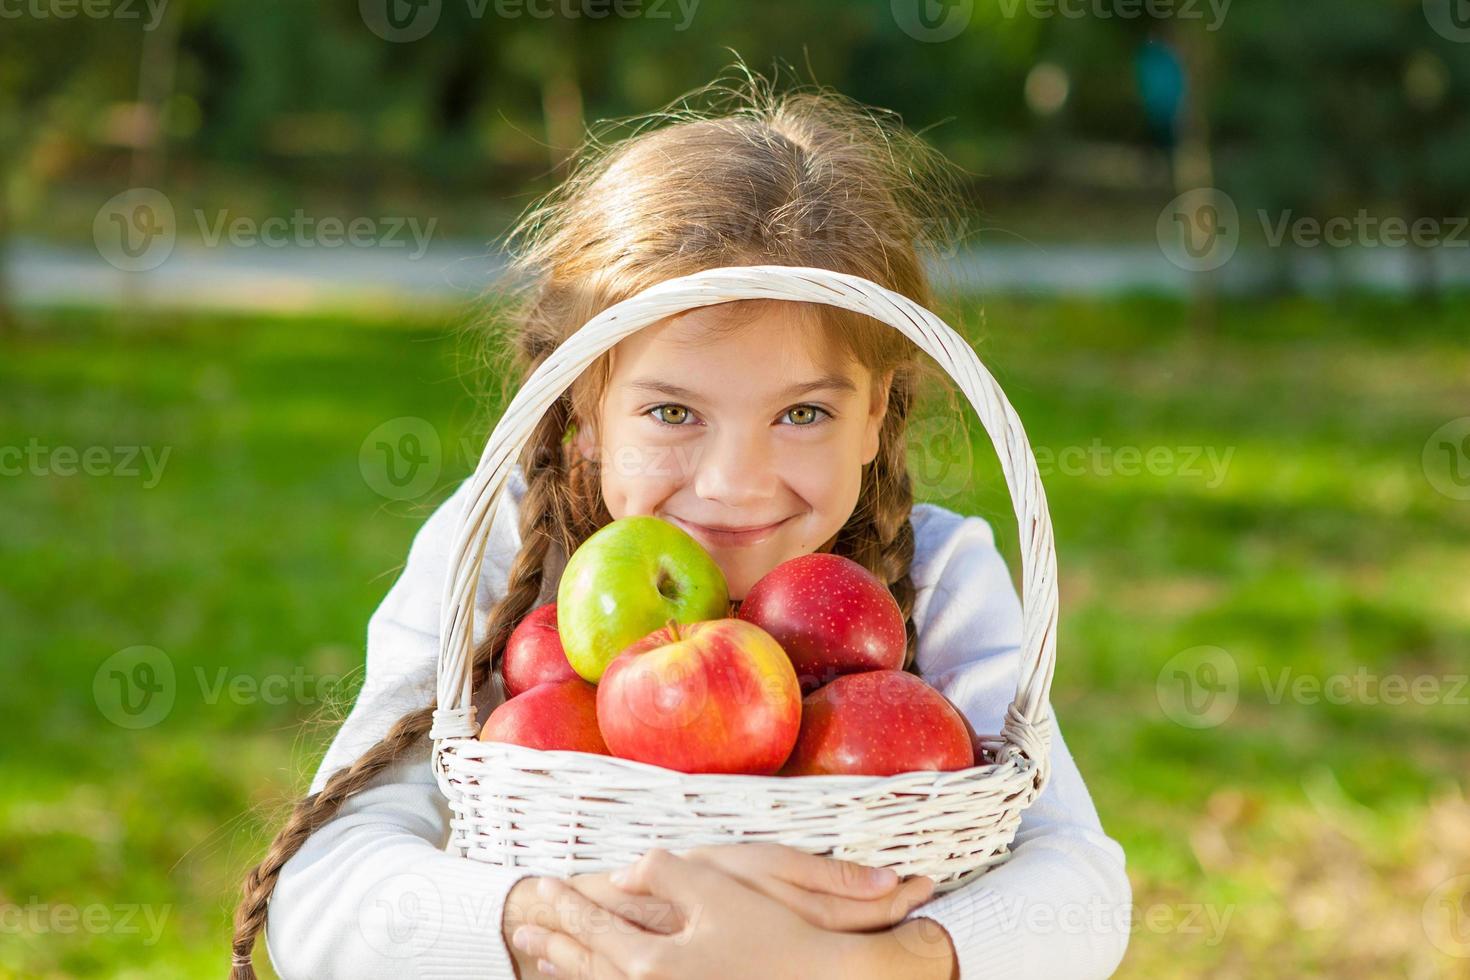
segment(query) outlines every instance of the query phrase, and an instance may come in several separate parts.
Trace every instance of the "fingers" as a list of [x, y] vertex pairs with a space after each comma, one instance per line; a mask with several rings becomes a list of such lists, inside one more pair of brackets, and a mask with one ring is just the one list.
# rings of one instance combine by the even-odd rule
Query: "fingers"
[[543, 975], [570, 980], [626, 980], [625, 975], [605, 957], [592, 951], [568, 935], [533, 925], [522, 925], [514, 932], [512, 940], [516, 947], [529, 956], [535, 957], [537, 970]]
[[794, 908], [809, 923], [831, 931], [858, 932], [888, 928], [903, 920], [908, 914], [931, 897], [933, 889], [932, 880], [924, 876], [917, 876], [902, 883], [891, 893], [880, 898], [858, 899], [805, 890], [791, 886], [796, 894]]
[[907, 899], [911, 902], [908, 912], [924, 904], [934, 897], [936, 885], [933, 879], [926, 875], [918, 874], [904, 880], [901, 889], [907, 893]]
[[[853, 862], [817, 856], [779, 845], [748, 844], [697, 848], [685, 853], [686, 858], [713, 865], [752, 889], [778, 901], [811, 924], [831, 931], [856, 932], [886, 928], [900, 921], [933, 895], [933, 880], [921, 875], [902, 880], [889, 869], [884, 874], [891, 879], [891, 887], [875, 889], [863, 880], [871, 869]], [[856, 882], [856, 886], [844, 892], [842, 882]], [[881, 882], [883, 875], [870, 880]]]
[[[639, 938], [654, 938], [633, 923], [590, 900], [564, 881], [547, 877], [537, 881], [537, 895], [540, 900], [529, 908], [526, 917], [529, 923], [545, 931], [568, 937], [596, 959], [600, 957], [611, 962], [625, 962], [640, 950]], [[559, 955], [571, 955], [564, 947], [559, 947]], [[585, 966], [589, 970], [597, 965], [589, 961]], [[587, 972], [588, 977], [601, 975]]]
[[687, 853], [689, 857], [711, 863], [732, 874], [745, 878], [753, 874], [763, 873], [804, 889], [859, 899], [879, 898], [890, 894], [900, 883], [900, 877], [890, 868], [873, 868], [854, 862], [812, 854], [779, 844], [738, 844], [698, 848]]
[[[890, 869], [884, 873], [891, 881], [891, 887], [874, 889], [872, 882], [881, 882], [884, 875], [868, 876], [869, 868], [855, 863], [817, 856], [778, 844], [738, 844], [690, 849], [681, 855], [686, 864], [701, 864], [756, 893], [778, 901], [812, 925], [832, 931], [849, 932], [868, 931], [892, 926], [932, 895], [932, 880], [922, 875], [901, 881]], [[857, 884], [845, 893], [841, 891], [844, 881]]]
[[610, 880], [620, 888], [636, 894], [653, 895], [673, 902], [687, 922], [696, 917], [708, 902], [717, 901], [734, 904], [749, 896], [749, 890], [721, 870], [697, 861], [679, 857], [661, 849], [654, 849], [626, 868], [614, 873]]
[[902, 920], [912, 910], [927, 899], [932, 891], [932, 883], [925, 877], [906, 882], [889, 894], [879, 898], [858, 899], [812, 891], [770, 877], [750, 883], [752, 887], [785, 905], [812, 925], [831, 931], [856, 932], [886, 928]]
[[566, 879], [567, 884], [585, 897], [620, 917], [648, 931], [660, 934], [672, 934], [681, 930], [683, 919], [676, 906], [668, 900], [647, 895], [632, 894], [612, 884], [607, 874], [579, 874]]
[[892, 892], [900, 883], [899, 875], [890, 868], [875, 868], [844, 860], [810, 854], [791, 848], [783, 848], [784, 858], [773, 871], [777, 876], [793, 884], [809, 890], [858, 899], [879, 898]]

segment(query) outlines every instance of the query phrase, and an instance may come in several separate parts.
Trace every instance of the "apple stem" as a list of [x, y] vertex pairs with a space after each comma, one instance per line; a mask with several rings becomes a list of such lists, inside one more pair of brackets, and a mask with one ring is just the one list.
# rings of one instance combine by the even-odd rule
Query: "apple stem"
[[678, 624], [676, 618], [670, 617], [667, 621], [666, 628], [673, 640], [677, 641], [681, 638], [678, 631]]

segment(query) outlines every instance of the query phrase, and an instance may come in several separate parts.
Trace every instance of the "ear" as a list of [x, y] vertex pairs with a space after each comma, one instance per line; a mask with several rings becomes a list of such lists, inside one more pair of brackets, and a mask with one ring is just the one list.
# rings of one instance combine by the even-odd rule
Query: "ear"
[[871, 463], [876, 456], [880, 445], [879, 435], [887, 412], [889, 393], [894, 373], [891, 369], [883, 375], [875, 385], [876, 389], [870, 401], [870, 412], [866, 422], [863, 444], [863, 466]]
[[580, 420], [576, 420], [573, 441], [576, 448], [583, 459], [590, 461], [595, 461], [598, 441], [594, 428], [590, 425], [585, 424]]

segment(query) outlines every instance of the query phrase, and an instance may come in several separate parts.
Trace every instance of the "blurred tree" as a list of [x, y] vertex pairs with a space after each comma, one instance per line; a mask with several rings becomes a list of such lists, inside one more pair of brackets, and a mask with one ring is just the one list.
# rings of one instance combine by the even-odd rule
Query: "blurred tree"
[[46, 17], [23, 16], [7, 19], [0, 34], [0, 331], [13, 329], [16, 317], [5, 259], [15, 225], [28, 222], [44, 207], [45, 191], [49, 180], [92, 157], [94, 141], [110, 138], [108, 112], [120, 90], [130, 91], [137, 61], [139, 22], [80, 18], [64, 21]]
[[1242, 214], [1353, 215], [1361, 208], [1439, 219], [1465, 213], [1470, 142], [1470, 48], [1432, 30], [1420, 0], [1318, 0], [1231, 6], [1223, 25], [1175, 18], [1034, 15], [1025, 4], [972, 3], [964, 30], [945, 40], [922, 40], [889, 0], [811, 0], [785, 5], [666, 4], [630, 18], [621, 7], [571, 7], [575, 16], [484, 0], [443, 3], [424, 36], [394, 41], [373, 32], [359, 5], [262, 0], [195, 0], [167, 5], [175, 18], [146, 30], [138, 20], [26, 17], [7, 19], [0, 37], [0, 248], [9, 227], [37, 227], [53, 183], [75, 182], [90, 193], [163, 178], [166, 159], [170, 195], [187, 196], [202, 186], [229, 200], [287, 214], [314, 192], [342, 195], [362, 214], [396, 193], [413, 202], [532, 194], [550, 186], [591, 120], [645, 113], [710, 80], [738, 56], [763, 74], [782, 62], [785, 81], [815, 81], [896, 112], [997, 196], [1017, 190], [1037, 201], [1088, 202], [1114, 193], [1147, 210], [1163, 190], [1216, 184], [1239, 201]]
[[[1465, 177], [1470, 145], [1470, 45], [1453, 42], [1433, 31], [1418, 0], [1298, 0], [1290, 4], [1238, 5], [1231, 14], [1230, 29], [1222, 35], [1224, 84], [1215, 92], [1210, 105], [1221, 141], [1220, 183], [1241, 202], [1241, 212], [1265, 215], [1279, 227], [1284, 220], [1347, 218], [1366, 212], [1378, 221], [1386, 217], [1444, 219], [1468, 213], [1470, 184]], [[1435, 288], [1428, 259], [1419, 263], [1421, 288]], [[1358, 243], [1377, 248], [1383, 242], [1372, 236]], [[1342, 249], [1326, 250], [1336, 260]]]

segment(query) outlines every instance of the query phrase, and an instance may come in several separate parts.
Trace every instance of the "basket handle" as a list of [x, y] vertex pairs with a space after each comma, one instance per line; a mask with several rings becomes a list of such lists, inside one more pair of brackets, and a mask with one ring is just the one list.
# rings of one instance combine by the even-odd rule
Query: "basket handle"
[[474, 599], [492, 515], [518, 457], [544, 413], [594, 360], [624, 338], [657, 321], [691, 309], [738, 300], [759, 299], [822, 303], [864, 314], [900, 330], [944, 367], [971, 403], [996, 449], [1018, 520], [1021, 543], [1023, 625], [1018, 689], [995, 747], [1026, 757], [1044, 770], [1050, 735], [1045, 716], [1054, 670], [1058, 601], [1053, 530], [1035, 458], [1018, 416], [971, 346], [949, 326], [913, 300], [860, 277], [818, 268], [771, 265], [716, 268], [661, 282], [601, 312], [555, 349], [520, 388], [495, 427], [478, 464], [455, 541], [443, 598], [437, 674], [438, 703], [430, 735], [435, 741], [477, 734], [470, 684]]

